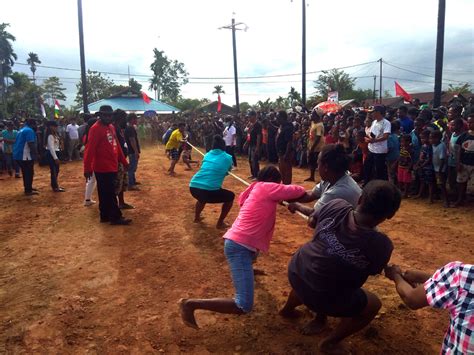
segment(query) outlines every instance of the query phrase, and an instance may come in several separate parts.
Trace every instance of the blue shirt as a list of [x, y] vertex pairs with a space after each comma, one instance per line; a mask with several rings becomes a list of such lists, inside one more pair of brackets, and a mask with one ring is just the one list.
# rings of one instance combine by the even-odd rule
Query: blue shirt
[[25, 125], [18, 133], [13, 149], [13, 156], [14, 160], [34, 160], [31, 154], [30, 149], [27, 143], [36, 141], [36, 135], [32, 128], [25, 124]]
[[399, 137], [395, 134], [393, 133], [389, 135], [387, 142], [388, 150], [387, 155], [386, 157], [387, 161], [392, 162], [399, 159], [400, 153], [400, 146]]
[[[7, 130], [3, 130], [2, 135], [3, 139], [11, 140], [15, 140], [17, 136], [18, 132], [15, 130], [10, 131], [6, 129]], [[10, 154], [13, 152], [13, 147], [14, 143], [8, 143], [4, 142], [4, 152]]]
[[411, 133], [412, 146], [413, 150], [412, 160], [414, 164], [415, 163], [418, 162], [420, 156], [421, 148], [421, 144], [419, 139], [414, 130]]
[[[433, 157], [433, 165], [435, 172], [446, 172], [447, 168], [446, 160], [447, 156], [447, 151], [446, 146], [444, 142], [441, 142], [437, 145], [432, 145]], [[444, 160], [444, 164], [443, 169], [439, 169], [441, 168], [441, 161]]]
[[224, 151], [219, 149], [213, 149], [205, 155], [200, 169], [193, 177], [190, 182], [190, 187], [213, 191], [221, 188], [224, 179], [231, 168], [232, 164], [232, 157]]
[[407, 134], [409, 134], [414, 128], [414, 124], [413, 120], [408, 117], [400, 117], [399, 120], [401, 128], [402, 133]]

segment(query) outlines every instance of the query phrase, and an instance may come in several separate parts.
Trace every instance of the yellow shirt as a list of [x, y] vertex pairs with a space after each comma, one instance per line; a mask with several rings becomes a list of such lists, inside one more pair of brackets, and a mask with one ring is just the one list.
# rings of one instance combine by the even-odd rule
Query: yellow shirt
[[309, 139], [308, 150], [310, 150], [318, 135], [320, 139], [316, 147], [315, 148], [315, 152], [320, 152], [324, 146], [324, 126], [322, 122], [315, 123], [313, 122], [312, 121], [311, 126], [309, 132]]
[[177, 129], [173, 131], [166, 145], [166, 150], [177, 149], [179, 149], [182, 143], [183, 137], [182, 133], [178, 130], [180, 129]]

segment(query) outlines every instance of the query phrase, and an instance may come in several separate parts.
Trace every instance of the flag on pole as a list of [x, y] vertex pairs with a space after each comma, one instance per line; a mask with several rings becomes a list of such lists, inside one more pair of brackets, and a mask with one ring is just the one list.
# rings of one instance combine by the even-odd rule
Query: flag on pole
[[144, 92], [142, 92], [142, 96], [143, 100], [146, 104], [150, 104], [151, 100], [149, 96]]
[[220, 94], [218, 94], [217, 110], [217, 112], [221, 112], [222, 106]]
[[60, 105], [58, 101], [59, 100], [55, 100], [54, 113], [54, 117], [55, 119], [59, 119], [59, 115]]
[[395, 94], [397, 97], [399, 96], [404, 98], [404, 101], [411, 102], [412, 100], [412, 98], [410, 94], [408, 94], [395, 80]]
[[40, 108], [41, 113], [44, 118], [46, 118], [46, 112], [45, 110], [43, 98], [40, 96], [38, 100]]

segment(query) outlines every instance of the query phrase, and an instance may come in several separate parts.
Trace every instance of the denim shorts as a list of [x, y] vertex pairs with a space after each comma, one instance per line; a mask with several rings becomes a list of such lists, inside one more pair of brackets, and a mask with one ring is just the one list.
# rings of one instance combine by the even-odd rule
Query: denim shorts
[[258, 254], [228, 239], [225, 239], [224, 250], [230, 269], [235, 290], [235, 295], [234, 299], [237, 306], [245, 313], [249, 313], [253, 309], [254, 293], [254, 281], [253, 262]]

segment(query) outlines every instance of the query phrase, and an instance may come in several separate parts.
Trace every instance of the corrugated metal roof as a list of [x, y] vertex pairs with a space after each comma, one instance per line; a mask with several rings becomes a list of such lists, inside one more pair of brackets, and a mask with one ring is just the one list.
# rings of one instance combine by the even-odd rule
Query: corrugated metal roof
[[125, 97], [113, 97], [97, 101], [88, 105], [89, 111], [92, 113], [99, 111], [100, 106], [105, 105], [110, 105], [114, 109], [121, 109], [127, 112], [142, 113], [145, 111], [152, 110], [156, 111], [158, 113], [165, 113], [180, 112], [180, 110], [175, 107], [159, 101], [150, 98], [150, 103], [148, 104], [143, 101], [142, 97]]

